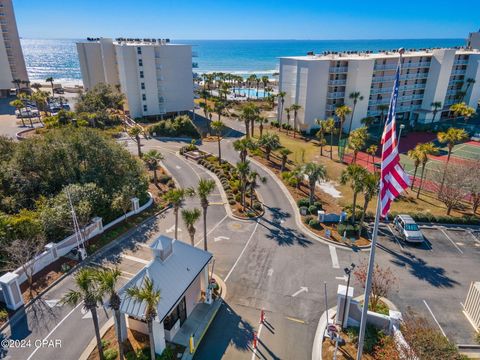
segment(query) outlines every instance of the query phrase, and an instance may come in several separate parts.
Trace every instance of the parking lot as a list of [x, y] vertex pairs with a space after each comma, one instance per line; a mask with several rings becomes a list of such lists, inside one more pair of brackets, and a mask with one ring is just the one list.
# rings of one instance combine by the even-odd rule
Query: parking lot
[[471, 282], [480, 280], [479, 272], [480, 264], [480, 232], [472, 229], [464, 229], [452, 227], [434, 227], [420, 226], [425, 238], [425, 242], [421, 244], [410, 244], [403, 241], [391, 225], [387, 226], [382, 225], [379, 231], [377, 254], [377, 261], [382, 265], [391, 267], [398, 279], [398, 288], [390, 297], [399, 307], [403, 313], [409, 309], [424, 316], [434, 324], [450, 339], [458, 344], [473, 344], [474, 329], [463, 312], [463, 305]]

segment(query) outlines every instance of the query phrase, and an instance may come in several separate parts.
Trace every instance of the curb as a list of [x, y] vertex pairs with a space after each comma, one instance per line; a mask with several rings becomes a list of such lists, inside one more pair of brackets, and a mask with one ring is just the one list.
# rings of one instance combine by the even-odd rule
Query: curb
[[[94, 336], [85, 349], [78, 359], [81, 360], [87, 360], [88, 358], [95, 348], [97, 344], [96, 343], [96, 337]], [[108, 330], [114, 325], [114, 316], [112, 315], [109, 319], [102, 327], [100, 330], [100, 337], [103, 337]]]
[[[296, 224], [303, 232], [307, 234], [314, 239], [327, 245], [331, 245], [335, 247], [353, 251], [353, 248], [342, 244], [337, 243], [322, 237], [316, 234], [309, 229], [302, 223], [299, 211], [296, 210], [297, 206], [290, 193], [283, 183], [278, 178], [273, 172], [255, 159], [249, 156], [251, 162], [260, 167], [268, 173], [274, 180], [281, 189], [286, 196], [291, 206], [293, 207], [295, 215], [295, 220]], [[355, 247], [360, 251], [364, 251], [369, 250], [371, 246], [369, 245], [367, 246], [359, 246]]]
[[82, 266], [89, 265], [92, 259], [100, 255], [105, 251], [117, 244], [126, 236], [131, 232], [144, 224], [149, 221], [153, 218], [165, 212], [171, 208], [171, 205], [168, 206], [149, 217], [139, 224], [108, 244], [103, 247], [99, 249], [88, 257], [83, 261], [78, 263], [74, 266], [67, 272], [58, 278], [44, 289], [26, 304], [18, 309], [17, 310], [8, 321], [5, 322], [0, 328], [0, 333], [8, 327], [8, 326], [13, 325], [20, 319], [16, 318], [23, 316], [26, 310], [36, 301], [44, 295], [55, 286], [65, 279]]

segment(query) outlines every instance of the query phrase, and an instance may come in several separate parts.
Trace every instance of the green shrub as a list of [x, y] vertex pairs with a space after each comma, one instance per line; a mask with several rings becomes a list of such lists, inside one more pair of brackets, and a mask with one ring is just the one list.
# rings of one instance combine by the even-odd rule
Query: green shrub
[[313, 219], [309, 221], [309, 226], [314, 229], [321, 229], [321, 225], [319, 221], [317, 219]]
[[320, 201], [316, 201], [312, 204], [315, 205], [317, 208], [317, 210], [322, 210], [323, 206], [323, 205]]
[[263, 208], [261, 203], [259, 202], [255, 202], [253, 206], [254, 209], [258, 211], [261, 211]]
[[305, 221], [303, 222], [307, 225], [309, 225], [309, 222], [312, 220], [314, 220], [314, 217], [309, 215], [307, 216], [305, 216], [303, 221]]
[[302, 207], [307, 207], [311, 204], [310, 203], [308, 198], [303, 198], [298, 200], [297, 201], [297, 205], [299, 208]]
[[235, 206], [236, 202], [234, 199], [230, 199], [232, 200], [229, 200], [229, 204], [233, 206], [234, 204]]
[[256, 216], [256, 214], [254, 212], [250, 211], [249, 211], [246, 213], [247, 217], [252, 218]]
[[313, 215], [317, 215], [318, 214], [317, 211], [318, 211], [317, 206], [313, 205], [310, 205], [308, 208], [309, 213]]
[[0, 309], [0, 321], [2, 321], [2, 322], [7, 320], [8, 318], [8, 312], [4, 309]]
[[173, 179], [172, 178], [171, 176], [164, 174], [163, 174], [158, 177], [158, 182], [162, 184], [167, 184], [169, 180]]
[[116, 359], [118, 355], [118, 351], [116, 349], [110, 348], [103, 352], [104, 358], [106, 360], [114, 360]]
[[157, 355], [157, 359], [160, 360], [174, 360], [174, 354], [173, 349], [167, 346], [160, 356]]
[[64, 262], [61, 266], [61, 272], [65, 273], [69, 271], [71, 268], [71, 266], [69, 264], [65, 263]]
[[[365, 334], [365, 338], [363, 350], [367, 353], [371, 353], [378, 342], [379, 344], [380, 339], [384, 337], [385, 335], [382, 330], [376, 329], [373, 325], [367, 324]], [[345, 331], [350, 341], [356, 345], [358, 344], [359, 327], [348, 327]]]
[[235, 200], [238, 202], [242, 201], [241, 200], [241, 195], [242, 194], [239, 193], [235, 194]]
[[356, 237], [358, 236], [359, 226], [358, 224], [353, 225], [345, 223], [342, 223], [337, 226], [337, 231], [339, 235], [343, 237], [344, 232], [346, 231], [346, 237], [348, 238], [352, 237]]
[[[156, 133], [157, 136], [172, 137], [187, 137], [198, 138], [200, 135], [198, 131], [188, 116], [182, 115], [184, 116], [178, 116], [173, 119], [162, 120], [159, 122], [150, 126], [148, 130], [150, 134]], [[196, 148], [195, 144], [192, 144], [186, 149], [190, 152], [190, 148], [194, 149], [192, 145]]]
[[283, 180], [287, 180], [292, 177], [292, 173], [288, 171], [285, 171], [281, 173], [281, 177]]
[[103, 339], [101, 341], [103, 349], [104, 348], [105, 348], [109, 346], [110, 345], [110, 341]]
[[270, 124], [272, 127], [279, 128], [280, 126], [278, 121], [271, 121]]

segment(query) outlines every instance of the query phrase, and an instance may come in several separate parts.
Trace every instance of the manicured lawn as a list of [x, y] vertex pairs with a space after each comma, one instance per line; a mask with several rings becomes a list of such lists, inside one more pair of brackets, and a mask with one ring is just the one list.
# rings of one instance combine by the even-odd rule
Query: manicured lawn
[[[337, 190], [341, 192], [342, 198], [335, 198], [326, 193], [322, 193], [322, 200], [333, 205], [334, 204], [341, 208], [352, 204], [353, 194], [349, 185], [341, 185], [339, 180], [342, 172], [346, 165], [338, 161], [337, 151], [337, 147], [333, 145], [333, 160], [330, 160], [329, 145], [325, 146], [323, 150], [323, 156], [320, 156], [320, 148], [316, 140], [303, 139], [298, 136], [294, 139], [292, 135], [287, 136], [285, 131], [280, 132], [276, 129], [267, 129], [266, 131], [279, 135], [281, 144], [291, 150], [292, 154], [288, 157], [295, 165], [312, 161], [326, 166], [329, 179], [333, 181]], [[391, 209], [392, 212], [424, 213], [429, 213], [438, 216], [446, 215], [446, 208], [444, 204], [439, 201], [433, 193], [427, 192], [422, 190], [420, 199], [416, 199], [416, 189], [413, 191], [407, 190], [403, 197], [394, 202]], [[466, 214], [471, 214], [471, 208], [470, 204], [465, 204], [466, 210], [464, 211], [452, 210], [451, 215], [460, 217]], [[368, 208], [368, 212], [374, 213], [376, 206], [376, 200], [370, 202]], [[357, 198], [357, 204], [362, 207], [364, 200], [361, 193]], [[409, 162], [402, 155], [402, 163]], [[407, 171], [412, 169], [407, 165]], [[326, 140], [329, 141], [328, 135]]]

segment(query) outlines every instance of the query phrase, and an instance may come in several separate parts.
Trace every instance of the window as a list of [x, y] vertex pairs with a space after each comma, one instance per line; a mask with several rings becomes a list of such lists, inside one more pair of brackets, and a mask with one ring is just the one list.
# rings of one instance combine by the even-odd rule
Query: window
[[145, 84], [143, 81], [141, 84], [141, 90], [145, 90]]
[[146, 94], [142, 94], [142, 100], [145, 101], [146, 101]]
[[138, 64], [139, 66], [143, 66], [143, 60], [142, 59], [138, 59]]
[[137, 54], [141, 55], [142, 54], [142, 50], [141, 47], [137, 47]]
[[147, 108], [148, 110], [147, 105], [143, 105], [143, 111], [146, 112], [147, 112]]
[[140, 78], [144, 78], [144, 72], [142, 71], [140, 71]]
[[412, 224], [410, 223], [405, 225], [405, 230], [410, 231], [419, 231], [419, 228], [417, 224]]

